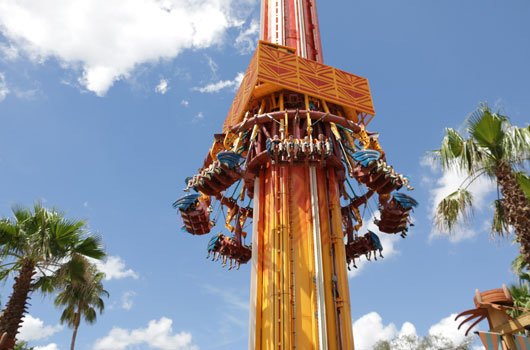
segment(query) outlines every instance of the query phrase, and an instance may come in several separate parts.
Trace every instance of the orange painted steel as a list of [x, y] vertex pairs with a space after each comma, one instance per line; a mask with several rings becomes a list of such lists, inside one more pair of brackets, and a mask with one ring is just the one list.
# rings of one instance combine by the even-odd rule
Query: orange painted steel
[[[334, 103], [344, 108], [348, 114], [347, 119], [357, 123], [360, 119], [359, 114], [364, 113], [371, 116], [375, 114], [373, 103], [367, 79], [326, 65], [297, 56], [292, 49], [260, 41], [248, 67], [223, 126], [224, 131], [241, 122], [249, 108], [249, 102], [263, 96], [259, 93], [263, 86], [268, 86], [268, 93], [279, 91], [284, 89], [307, 94], [313, 97]], [[366, 124], [372, 118], [362, 117]]]
[[[256, 329], [255, 344], [251, 344], [251, 349], [317, 349], [319, 340], [318, 312], [315, 269], [315, 242], [312, 233], [315, 213], [311, 205], [310, 169], [302, 165], [270, 165], [259, 173], [260, 190], [259, 203], [263, 216], [258, 225], [259, 247], [257, 266], [258, 295], [256, 306]], [[322, 276], [325, 288], [324, 295], [326, 317], [323, 321], [327, 330], [324, 341], [327, 349], [353, 349], [353, 342], [347, 282], [346, 263], [342, 232], [338, 186], [333, 169], [316, 169], [320, 230], [323, 269]]]
[[[249, 326], [249, 350], [354, 350], [347, 269], [347, 262], [360, 256], [353, 256], [345, 250], [344, 233], [348, 233], [348, 244], [359, 238], [356, 233], [362, 224], [358, 208], [377, 192], [381, 206], [388, 201], [388, 191], [402, 187], [405, 178], [388, 165], [374, 133], [367, 132], [365, 127], [376, 115], [367, 79], [324, 65], [315, 0], [262, 0], [261, 38], [223, 125], [223, 134], [218, 134], [202, 169], [188, 184], [188, 188], [210, 188], [221, 175], [214, 166], [218, 152], [225, 151], [224, 159], [244, 159], [243, 189], [239, 198], [243, 200], [245, 194], [253, 200], [252, 246], [243, 249], [252, 251]], [[376, 187], [360, 197], [350, 198], [350, 204], [341, 209], [341, 196], [347, 197], [345, 182], [348, 173], [351, 178], [363, 161], [372, 166], [369, 175], [381, 177], [390, 189], [381, 195]], [[210, 241], [209, 248], [218, 260], [220, 254], [226, 263], [227, 256], [216, 244], [215, 237]], [[214, 193], [223, 206], [226, 193]], [[241, 232], [236, 229], [234, 242], [241, 244]], [[343, 220], [343, 211], [350, 211], [345, 214], [350, 220]], [[236, 264], [247, 262], [235, 257]], [[231, 227], [231, 215], [225, 226]], [[353, 227], [353, 218], [358, 221]]]

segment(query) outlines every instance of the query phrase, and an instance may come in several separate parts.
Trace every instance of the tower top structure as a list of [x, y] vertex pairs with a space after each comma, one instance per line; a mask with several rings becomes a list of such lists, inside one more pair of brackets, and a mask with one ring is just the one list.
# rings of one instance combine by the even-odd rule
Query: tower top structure
[[315, 0], [261, 0], [261, 22], [260, 39], [269, 42], [276, 44], [295, 48], [297, 55], [307, 59], [323, 63], [323, 58], [322, 49], [316, 4]]
[[[249, 313], [249, 350], [291, 350], [302, 349], [325, 350], [354, 350], [347, 266], [363, 256], [368, 260], [382, 254], [383, 247], [377, 234], [369, 230], [362, 236], [363, 218], [359, 209], [375, 194], [381, 215], [374, 223], [382, 233], [406, 235], [410, 221], [409, 213], [418, 203], [412, 198], [396, 191], [404, 186], [411, 190], [408, 178], [387, 163], [385, 154], [378, 141], [378, 134], [366, 131], [366, 126], [375, 114], [367, 79], [324, 64], [315, 0], [261, 0], [261, 37], [224, 123], [222, 133], [214, 135], [214, 141], [198, 174], [186, 179], [187, 191], [198, 191], [179, 198], [173, 205], [180, 210], [186, 231], [194, 235], [204, 235], [211, 232], [223, 208], [228, 208], [224, 223], [230, 235], [216, 234], [210, 238], [207, 248], [209, 257], [233, 268], [251, 261], [251, 273]], [[365, 194], [350, 196], [346, 187], [347, 175], [366, 187]], [[252, 218], [251, 244], [246, 245], [245, 221]], [[343, 207], [341, 198], [351, 200]]]

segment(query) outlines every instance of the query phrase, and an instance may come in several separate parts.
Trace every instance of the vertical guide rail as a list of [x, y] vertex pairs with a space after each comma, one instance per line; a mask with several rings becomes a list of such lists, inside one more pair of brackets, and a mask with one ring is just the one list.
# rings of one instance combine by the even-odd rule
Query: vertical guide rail
[[299, 38], [299, 48], [298, 55], [304, 58], [307, 58], [306, 36], [305, 25], [304, 2], [304, 0], [294, 0], [296, 4], [298, 12], [297, 13], [297, 27]]
[[310, 180], [311, 198], [313, 225], [313, 238], [314, 248], [315, 270], [317, 300], [319, 348], [321, 350], [328, 350], [326, 316], [325, 302], [323, 269], [322, 260], [322, 250], [320, 226], [320, 217], [318, 203], [318, 193], [316, 175], [316, 170], [313, 165], [309, 170]]
[[273, 298], [274, 309], [276, 313], [274, 316], [275, 318], [275, 335], [273, 347], [275, 349], [283, 350], [283, 341], [282, 343], [283, 330], [282, 287], [282, 269], [282, 254], [283, 218], [283, 210], [281, 200], [281, 182], [282, 170], [279, 164], [273, 164], [274, 200], [275, 223], [272, 232], [274, 244], [273, 250], [274, 261], [273, 265], [274, 281]]
[[342, 234], [342, 216], [340, 206], [340, 195], [336, 173], [332, 168], [328, 172], [328, 184], [329, 182], [328, 193], [329, 197], [328, 200], [332, 205], [329, 206], [331, 217], [331, 223], [333, 230], [333, 241], [337, 244], [334, 244], [334, 261], [336, 269], [338, 296], [336, 300], [338, 306], [340, 326], [342, 339], [342, 349], [347, 350], [354, 350], [354, 342], [352, 328], [352, 323], [348, 282], [345, 247]]
[[272, 276], [271, 277], [272, 286], [269, 293], [270, 302], [270, 306], [272, 313], [272, 317], [270, 320], [272, 323], [272, 332], [271, 345], [270, 349], [280, 349], [280, 340], [279, 333], [281, 329], [280, 305], [279, 284], [279, 272], [278, 253], [279, 249], [278, 244], [280, 232], [279, 221], [278, 184], [278, 164], [274, 164], [272, 167], [272, 177], [271, 175], [272, 189], [271, 197], [272, 203], [272, 224], [270, 230], [271, 253], [272, 263], [270, 268]]
[[291, 270], [290, 273], [289, 285], [290, 291], [290, 301], [291, 323], [291, 349], [295, 350], [297, 347], [297, 343], [296, 339], [297, 335], [296, 326], [296, 289], [295, 285], [296, 283], [294, 254], [294, 243], [292, 215], [293, 209], [293, 175], [292, 168], [289, 166], [288, 191], [285, 198], [287, 198], [286, 202], [288, 206], [288, 221], [289, 245], [289, 257], [290, 261], [289, 265]]
[[257, 297], [258, 289], [257, 285], [258, 279], [259, 244], [258, 235], [259, 218], [260, 214], [260, 184], [259, 177], [256, 177], [254, 184], [254, 198], [257, 198], [254, 202], [252, 235], [252, 248], [250, 293], [249, 330], [249, 350], [256, 350], [256, 317]]
[[291, 291], [291, 263], [291, 251], [290, 247], [291, 237], [289, 194], [287, 183], [290, 177], [289, 168], [285, 166], [281, 166], [281, 186], [282, 220], [282, 234], [281, 238], [282, 242], [282, 259], [281, 263], [282, 277], [282, 297], [283, 341], [283, 347], [281, 348], [287, 350], [292, 349], [292, 326], [291, 306], [292, 302]]

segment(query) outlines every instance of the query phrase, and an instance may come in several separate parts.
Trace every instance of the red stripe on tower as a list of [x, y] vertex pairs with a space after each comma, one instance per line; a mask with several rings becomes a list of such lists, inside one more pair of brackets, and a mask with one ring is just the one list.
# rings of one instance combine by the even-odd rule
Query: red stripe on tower
[[296, 49], [297, 55], [318, 62], [323, 63], [322, 47], [318, 19], [316, 4], [316, 0], [262, 0], [261, 40], [277, 44], [291, 47]]

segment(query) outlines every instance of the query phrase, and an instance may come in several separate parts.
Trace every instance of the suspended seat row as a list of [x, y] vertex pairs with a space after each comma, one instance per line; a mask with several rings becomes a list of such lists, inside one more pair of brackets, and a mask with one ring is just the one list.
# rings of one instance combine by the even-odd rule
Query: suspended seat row
[[418, 205], [417, 201], [411, 197], [401, 193], [395, 193], [390, 201], [384, 205], [381, 211], [381, 216], [380, 220], [374, 220], [374, 222], [378, 227], [380, 231], [391, 234], [401, 232], [401, 235], [404, 239], [410, 223], [410, 219], [409, 215], [411, 210]]
[[215, 223], [210, 220], [210, 198], [197, 193], [186, 195], [173, 202], [173, 207], [180, 210], [183, 222], [183, 228], [188, 232], [194, 235], [203, 235], [209, 233], [215, 224]]
[[369, 231], [363, 236], [354, 237], [351, 241], [349, 238], [346, 244], [346, 257], [349, 270], [350, 268], [349, 264], [353, 262], [353, 266], [357, 268], [355, 261], [355, 259], [360, 258], [363, 254], [369, 262], [373, 253], [374, 260], [377, 260], [377, 253], [379, 253], [380, 257], [383, 258], [382, 252], [383, 248], [380, 241], [379, 237], [371, 231]]
[[384, 160], [380, 159], [380, 152], [373, 150], [362, 150], [353, 154], [353, 158], [356, 162], [355, 166], [353, 167], [352, 176], [359, 182], [365, 185], [379, 194], [388, 194], [395, 190], [399, 189], [405, 184], [409, 190], [413, 189], [410, 185], [407, 177], [396, 172], [393, 167], [387, 164]]
[[228, 152], [221, 152], [217, 154], [217, 161], [213, 161], [210, 165], [202, 170], [199, 174], [187, 179], [187, 190], [193, 189], [206, 195], [213, 196], [219, 195], [220, 193], [228, 188], [237, 181], [243, 177], [243, 171], [241, 168], [241, 163], [245, 158], [236, 152], [226, 151]]
[[325, 138], [323, 134], [320, 134], [318, 139], [312, 139], [307, 136], [302, 139], [295, 139], [293, 135], [289, 135], [289, 138], [282, 140], [276, 135], [272, 138], [267, 139], [266, 146], [267, 151], [270, 157], [276, 161], [281, 160], [299, 161], [312, 160], [317, 160], [329, 157], [333, 152], [333, 145], [329, 138]]
[[225, 267], [229, 261], [229, 270], [237, 266], [237, 270], [239, 270], [240, 264], [245, 264], [250, 260], [252, 253], [251, 248], [238, 242], [237, 237], [231, 238], [219, 233], [218, 235], [211, 238], [208, 244], [208, 252], [207, 259], [212, 255], [212, 260], [216, 261], [222, 258], [222, 266]]

